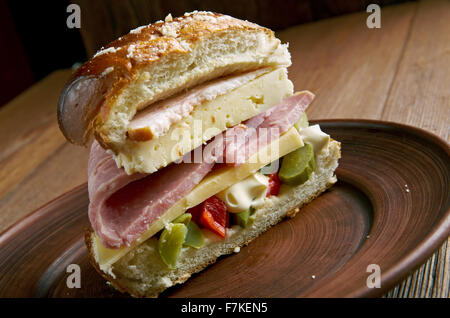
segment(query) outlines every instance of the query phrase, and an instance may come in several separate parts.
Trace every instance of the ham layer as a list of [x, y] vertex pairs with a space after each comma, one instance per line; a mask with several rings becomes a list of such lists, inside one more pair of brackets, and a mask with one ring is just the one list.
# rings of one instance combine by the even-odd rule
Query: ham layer
[[[181, 163], [174, 163], [152, 174], [139, 174], [127, 175], [123, 169], [117, 167], [113, 158], [96, 141], [92, 144], [88, 168], [88, 185], [90, 202], [89, 209], [89, 216], [91, 224], [104, 246], [110, 248], [118, 248], [122, 246], [129, 245], [141, 235], [149, 226], [152, 222], [193, 189], [212, 169], [216, 162], [223, 162], [233, 165], [241, 164], [259, 148], [274, 140], [294, 125], [314, 97], [310, 92], [302, 92], [285, 99], [281, 103], [258, 115], [222, 133], [206, 144], [186, 155]], [[202, 160], [193, 160], [195, 152], [201, 150]]]
[[[203, 102], [215, 99], [217, 96], [225, 94], [251, 81], [261, 75], [271, 70], [267, 68], [257, 70], [237, 75], [233, 75], [217, 79], [201, 85], [184, 93], [178, 95], [161, 101], [137, 113], [128, 126], [128, 134], [131, 139], [142, 141], [147, 139], [142, 139], [144, 135], [151, 135], [153, 139], [165, 134], [173, 124], [179, 122], [191, 113], [196, 105], [201, 105]], [[142, 129], [149, 133], [141, 133]]]

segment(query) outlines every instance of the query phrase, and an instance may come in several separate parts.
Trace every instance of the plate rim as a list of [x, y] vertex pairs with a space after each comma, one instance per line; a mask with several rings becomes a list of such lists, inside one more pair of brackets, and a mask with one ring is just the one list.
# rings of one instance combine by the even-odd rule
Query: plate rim
[[[430, 233], [422, 239], [420, 243], [406, 255], [396, 263], [390, 267], [388, 271], [383, 273], [383, 287], [368, 289], [362, 287], [352, 293], [357, 297], [378, 297], [384, 294], [425, 263], [440, 247], [450, 235], [450, 205], [441, 219], [430, 229]], [[450, 143], [446, 142], [443, 138], [432, 132], [419, 127], [397, 122], [369, 119], [341, 118], [334, 119], [323, 119], [311, 120], [310, 123], [327, 124], [334, 124], [345, 123], [355, 125], [361, 124], [372, 126], [375, 128], [382, 126], [387, 126], [406, 131], [415, 135], [421, 138], [427, 138], [433, 142], [446, 152], [450, 158]]]

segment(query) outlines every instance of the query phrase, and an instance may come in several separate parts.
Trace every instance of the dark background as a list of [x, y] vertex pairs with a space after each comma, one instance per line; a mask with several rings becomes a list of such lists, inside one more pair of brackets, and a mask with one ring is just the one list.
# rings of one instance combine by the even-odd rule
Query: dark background
[[[135, 27], [163, 19], [169, 12], [175, 17], [189, 11], [198, 10], [214, 11], [231, 15], [235, 17], [248, 20], [270, 28], [276, 31], [297, 24], [309, 22], [342, 14], [363, 10], [371, 3], [385, 5], [403, 1], [395, 0], [225, 0], [220, 1], [196, 0], [70, 0], [41, 1], [0, 0], [0, 88], [0, 107], [37, 81], [57, 69], [72, 67], [76, 62], [83, 62], [101, 47]], [[81, 29], [69, 29], [66, 24], [66, 20], [70, 13], [65, 12], [69, 3], [75, 3], [81, 6]]]

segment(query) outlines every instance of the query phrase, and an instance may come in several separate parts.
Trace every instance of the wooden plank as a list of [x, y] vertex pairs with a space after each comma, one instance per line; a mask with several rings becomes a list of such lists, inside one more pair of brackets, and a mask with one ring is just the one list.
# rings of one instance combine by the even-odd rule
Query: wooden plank
[[416, 4], [410, 3], [402, 5], [396, 5], [384, 8], [382, 12], [382, 29], [369, 29], [366, 25], [367, 13], [359, 13], [325, 20], [292, 28], [279, 33], [279, 37], [285, 42], [289, 42], [289, 48], [292, 56], [293, 64], [289, 69], [289, 77], [293, 80], [296, 90], [308, 89], [316, 94], [316, 99], [307, 111], [308, 116], [312, 119], [335, 118], [364, 118], [375, 119], [380, 118], [387, 94], [395, 75], [397, 65], [400, 58]]
[[450, 22], [450, 2], [445, 0], [420, 1], [411, 29], [394, 82], [387, 98], [385, 106], [381, 115], [381, 119], [401, 122], [417, 126], [432, 131], [448, 141], [450, 136]]
[[35, 130], [29, 144], [23, 145], [10, 155], [3, 160], [0, 172], [0, 180], [3, 180], [0, 184], [0, 198], [9, 192], [32, 172], [44, 160], [59, 147], [65, 142], [65, 141], [57, 126], [52, 124], [47, 127], [43, 127]]
[[[401, 122], [420, 127], [430, 131], [449, 141], [450, 135], [450, 2], [445, 0], [423, 1], [419, 2], [395, 76], [380, 119]], [[433, 256], [412, 275], [391, 291], [387, 297], [449, 297], [450, 275], [450, 238], [442, 246]]]
[[53, 73], [6, 105], [0, 111], [0, 142], [2, 149], [0, 156], [0, 177], [2, 181], [0, 187], [0, 231], [5, 229], [16, 221], [58, 196], [87, 180], [86, 172], [87, 166], [87, 149], [68, 144], [59, 129], [56, 118], [56, 106], [59, 95], [66, 81], [71, 74], [71, 70], [63, 70]]
[[38, 167], [29, 173], [15, 188], [0, 199], [0, 232], [4, 230], [9, 226], [43, 205], [62, 194], [87, 181], [87, 173], [88, 149], [66, 143], [63, 144], [50, 153], [48, 153], [48, 157], [41, 161]]
[[56, 119], [56, 108], [59, 95], [66, 81], [71, 74], [71, 70], [61, 70], [51, 74], [42, 81], [34, 85], [0, 109], [0, 143], [2, 147], [0, 154], [0, 163], [3, 163], [5, 159], [20, 148], [28, 144], [33, 144], [33, 138], [41, 134], [41, 130], [51, 125], [57, 124]]

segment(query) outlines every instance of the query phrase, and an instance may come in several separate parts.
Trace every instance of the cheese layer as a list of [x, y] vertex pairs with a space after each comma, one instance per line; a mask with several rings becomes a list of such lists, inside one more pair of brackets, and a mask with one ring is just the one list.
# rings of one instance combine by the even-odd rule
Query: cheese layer
[[179, 159], [184, 155], [228, 128], [236, 125], [278, 104], [285, 98], [293, 94], [293, 84], [287, 77], [287, 69], [279, 68], [256, 78], [252, 81], [214, 99], [199, 105], [183, 120], [173, 125], [163, 136], [147, 141], [133, 141], [128, 139], [114, 157], [119, 167], [123, 167], [128, 174], [139, 172], [152, 173]]
[[182, 214], [188, 209], [201, 203], [213, 195], [246, 178], [257, 171], [264, 166], [304, 145], [300, 135], [296, 129], [292, 127], [278, 139], [263, 147], [249, 158], [248, 162], [243, 164], [238, 167], [225, 167], [213, 171], [209, 174], [187, 195], [176, 203], [159, 218], [150, 225], [149, 229], [140, 236], [131, 246], [114, 249], [105, 248], [101, 243], [98, 237], [96, 237], [96, 243], [93, 245], [95, 258], [101, 270], [112, 274], [110, 270], [113, 264], [135, 247], [151, 237], [161, 230], [174, 219]]
[[203, 84], [176, 96], [165, 99], [150, 106], [137, 113], [128, 126], [128, 137], [136, 141], [145, 141], [162, 136], [168, 131], [173, 124], [178, 122], [187, 116], [192, 112], [194, 107], [223, 95], [241, 86], [270, 71], [269, 67], [238, 75], [223, 77], [217, 79]]

